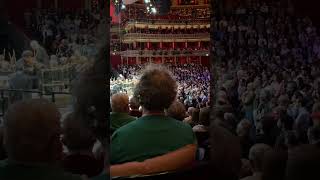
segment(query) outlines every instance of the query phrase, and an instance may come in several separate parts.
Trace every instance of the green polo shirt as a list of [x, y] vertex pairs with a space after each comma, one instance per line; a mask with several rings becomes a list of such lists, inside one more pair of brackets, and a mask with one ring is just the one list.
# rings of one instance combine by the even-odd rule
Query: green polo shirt
[[126, 162], [138, 161], [141, 162], [147, 159], [168, 153], [176, 150], [182, 147], [187, 145], [196, 143], [196, 139], [191, 127], [191, 126], [182, 122], [169, 117], [163, 116], [151, 115], [153, 116], [145, 116], [138, 119], [120, 128], [112, 135], [111, 142], [111, 155], [110, 159], [111, 164], [118, 164]]
[[123, 126], [135, 120], [136, 120], [136, 118], [127, 114], [128, 113], [119, 113], [111, 112], [110, 117], [110, 128], [113, 132], [114, 131]]
[[29, 165], [19, 164], [14, 162], [10, 162], [7, 160], [2, 160], [4, 161], [0, 161], [0, 179], [3, 180], [56, 180], [82, 180], [81, 176], [77, 175], [74, 175], [63, 171], [63, 169], [56, 167], [48, 165]]
[[110, 177], [109, 173], [104, 172], [104, 173], [101, 174], [101, 175], [91, 178], [91, 180], [109, 180], [110, 178]]

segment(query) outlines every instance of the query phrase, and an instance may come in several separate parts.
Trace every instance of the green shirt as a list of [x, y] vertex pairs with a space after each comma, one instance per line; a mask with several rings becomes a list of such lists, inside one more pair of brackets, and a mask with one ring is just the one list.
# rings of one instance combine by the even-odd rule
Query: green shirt
[[126, 113], [118, 113], [112, 112], [110, 115], [110, 128], [113, 132], [114, 131], [123, 126], [135, 120], [136, 120], [136, 118], [131, 116]]
[[4, 161], [0, 161], [0, 179], [3, 180], [56, 180], [82, 180], [82, 177], [78, 175], [74, 175], [69, 173], [64, 172], [63, 170], [57, 167], [52, 166], [48, 165], [27, 165], [10, 162], [7, 160], [2, 160]]
[[98, 176], [91, 178], [91, 180], [109, 180], [110, 179], [110, 175], [108, 173], [104, 172], [104, 173]]
[[110, 159], [111, 164], [118, 164], [126, 162], [138, 161], [140, 162], [150, 158], [165, 154], [176, 150], [186, 145], [196, 143], [196, 139], [191, 127], [191, 126], [180, 121], [178, 121], [169, 117], [152, 115], [153, 116], [145, 116], [140, 118], [135, 121], [124, 126], [118, 129], [113, 135], [111, 139], [111, 155]]

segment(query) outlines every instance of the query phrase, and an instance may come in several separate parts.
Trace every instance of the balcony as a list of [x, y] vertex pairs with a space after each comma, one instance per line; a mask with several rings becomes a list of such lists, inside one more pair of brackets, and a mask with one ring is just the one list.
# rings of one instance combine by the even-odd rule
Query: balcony
[[123, 43], [142, 42], [187, 42], [185, 41], [191, 42], [206, 41], [210, 41], [210, 33], [189, 34], [151, 34], [133, 33], [128, 33], [123, 36]]
[[209, 50], [128, 50], [126, 51], [119, 52], [116, 54], [119, 54], [123, 57], [159, 57], [159, 56], [163, 57], [167, 57], [178, 56], [176, 57], [183, 56], [208, 56], [209, 54]]

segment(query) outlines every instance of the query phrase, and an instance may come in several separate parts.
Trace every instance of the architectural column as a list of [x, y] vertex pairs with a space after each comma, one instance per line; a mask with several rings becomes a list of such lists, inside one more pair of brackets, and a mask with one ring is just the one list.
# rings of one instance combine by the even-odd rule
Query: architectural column
[[42, 0], [37, 0], [37, 8], [40, 8], [38, 9], [42, 8]]
[[137, 64], [141, 64], [141, 60], [137, 55], [136, 60], [137, 58]]
[[85, 0], [85, 9], [91, 10], [91, 2], [93, 1], [89, 0]]
[[178, 0], [171, 0], [172, 7], [173, 6], [179, 5], [178, 4]]
[[198, 44], [198, 48], [201, 49], [201, 41], [199, 41]]
[[175, 49], [175, 42], [173, 40], [172, 44], [172, 48]]
[[147, 42], [147, 48], [150, 49], [150, 42]]
[[188, 48], [188, 44], [186, 40], [185, 44], [185, 48]]
[[160, 49], [164, 48], [163, 47], [162, 40], [160, 43]]
[[54, 3], [55, 10], [56, 8], [57, 10], [59, 6], [58, 5], [58, 0], [55, 0]]
[[205, 0], [198, 0], [198, 4], [201, 5], [205, 4]]

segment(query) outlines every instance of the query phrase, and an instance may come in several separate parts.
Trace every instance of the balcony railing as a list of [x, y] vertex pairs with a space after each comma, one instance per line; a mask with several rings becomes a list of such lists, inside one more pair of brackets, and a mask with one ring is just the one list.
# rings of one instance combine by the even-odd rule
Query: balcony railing
[[190, 34], [156, 34], [138, 33], [128, 33], [124, 35], [124, 38], [142, 38], [153, 39], [158, 38], [156, 39], [163, 38], [203, 38], [210, 37], [210, 33], [206, 33]]
[[126, 57], [157, 57], [162, 56], [166, 57], [177, 56], [208, 56], [209, 54], [209, 50], [126, 50], [128, 51], [123, 51], [119, 53], [121, 56]]
[[[173, 25], [186, 24], [186, 23], [191, 25], [196, 24], [194, 25], [201, 24], [210, 24], [210, 19], [208, 18], [187, 18], [175, 19], [177, 18], [169, 19], [159, 19], [135, 18], [129, 18], [126, 25], [137, 24], [149, 24], [151, 23], [159, 25]], [[193, 21], [190, 21], [191, 20]]]

